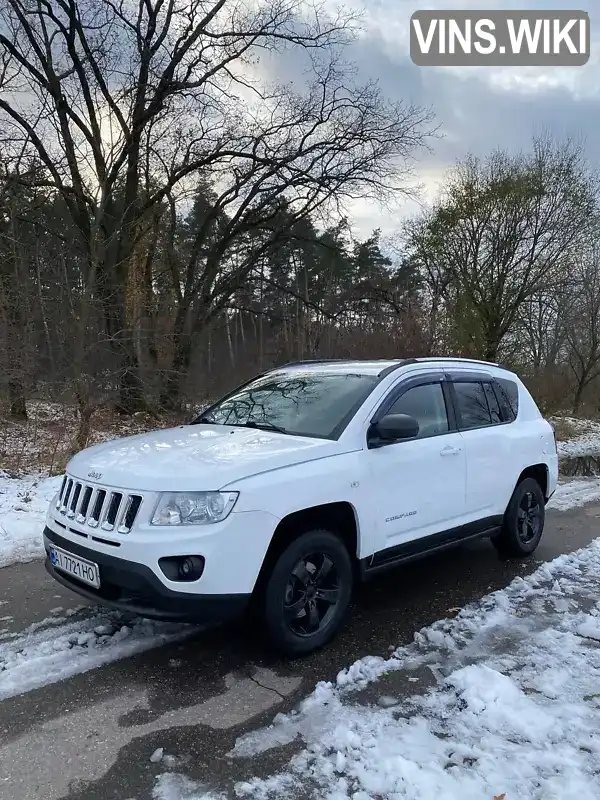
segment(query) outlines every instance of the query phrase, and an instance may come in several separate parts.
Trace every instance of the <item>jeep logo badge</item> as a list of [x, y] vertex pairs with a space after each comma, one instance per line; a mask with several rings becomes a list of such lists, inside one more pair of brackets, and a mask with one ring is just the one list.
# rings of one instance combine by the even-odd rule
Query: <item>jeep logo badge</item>
[[100, 480], [102, 477], [102, 473], [92, 471], [90, 472], [89, 472], [87, 477], [93, 479]]

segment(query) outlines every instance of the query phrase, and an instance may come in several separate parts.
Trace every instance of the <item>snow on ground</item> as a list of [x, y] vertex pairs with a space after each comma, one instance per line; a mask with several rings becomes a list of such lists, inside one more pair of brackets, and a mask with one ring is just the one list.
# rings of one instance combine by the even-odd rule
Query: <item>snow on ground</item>
[[12, 478], [0, 470], [0, 568], [13, 563], [30, 561], [43, 556], [42, 534], [48, 505], [60, 487], [61, 477], [47, 478], [32, 476], [25, 478]]
[[571, 417], [555, 417], [550, 419], [550, 421], [559, 425], [562, 423], [567, 426], [568, 430], [572, 431], [571, 436], [568, 440], [557, 442], [557, 451], [560, 457], [570, 457], [588, 455], [600, 455], [600, 422], [592, 420], [582, 419]]
[[553, 496], [546, 507], [562, 511], [579, 507], [589, 502], [600, 500], [600, 477], [598, 478], [585, 478], [573, 479], [559, 484]]
[[[533, 574], [463, 609], [454, 619], [442, 620], [416, 633], [412, 644], [397, 649], [389, 659], [366, 657], [340, 673], [334, 683], [320, 683], [295, 712], [278, 716], [270, 727], [239, 738], [230, 756], [248, 758], [296, 740], [303, 746], [282, 773], [236, 785], [236, 796], [256, 800], [293, 797], [300, 788], [303, 796], [328, 800], [388, 798], [414, 800], [491, 800], [495, 797], [517, 800], [596, 800], [600, 795], [600, 600], [600, 541], [586, 548], [542, 566]], [[355, 693], [385, 676], [385, 703], [369, 703]], [[170, 800], [209, 800], [199, 787], [194, 793], [188, 782], [184, 793], [167, 795]], [[434, 675], [433, 688], [414, 691], [425, 672]], [[397, 685], [396, 705], [387, 699]]]
[[187, 636], [197, 628], [181, 624], [162, 623], [136, 617], [127, 622], [119, 612], [101, 611], [91, 607], [92, 614], [84, 619], [70, 619], [62, 616], [54, 616], [32, 625], [21, 633], [7, 633], [0, 635], [0, 700], [8, 698], [64, 679], [109, 663]]
[[[164, 773], [157, 780], [153, 793], [153, 800], [194, 800], [198, 798], [198, 792], [201, 790], [199, 785], [182, 775], [174, 773]], [[225, 794], [202, 793], [202, 800], [225, 800]]]

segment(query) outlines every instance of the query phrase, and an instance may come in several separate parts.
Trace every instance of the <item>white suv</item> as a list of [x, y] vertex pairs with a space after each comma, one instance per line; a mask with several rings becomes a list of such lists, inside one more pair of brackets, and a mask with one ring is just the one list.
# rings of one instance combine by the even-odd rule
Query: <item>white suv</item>
[[327, 642], [340, 627], [350, 601], [353, 584], [410, 559], [477, 537], [488, 536], [505, 556], [527, 556], [535, 550], [542, 535], [546, 503], [557, 485], [558, 462], [553, 431], [518, 376], [496, 365], [480, 361], [435, 358], [388, 361], [327, 361], [294, 363], [272, 370], [247, 383], [204, 411], [190, 424], [108, 442], [85, 449], [70, 461], [60, 491], [49, 509], [44, 536], [48, 571], [63, 585], [100, 604], [154, 618], [205, 622], [220, 621], [252, 609], [272, 644], [288, 655], [306, 654]]

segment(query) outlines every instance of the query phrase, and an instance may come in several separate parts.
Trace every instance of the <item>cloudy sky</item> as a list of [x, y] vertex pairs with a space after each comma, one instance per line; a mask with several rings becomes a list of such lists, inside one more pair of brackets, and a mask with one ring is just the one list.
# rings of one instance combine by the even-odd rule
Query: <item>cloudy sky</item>
[[[527, 148], [533, 135], [548, 131], [558, 138], [573, 137], [584, 143], [590, 162], [600, 169], [600, 0], [525, 0], [460, 0], [453, 2], [446, 0], [352, 0], [352, 5], [362, 10], [364, 32], [353, 46], [349, 57], [358, 65], [360, 77], [376, 77], [388, 96], [432, 107], [444, 137], [434, 144], [434, 154], [423, 154], [418, 166], [419, 176], [425, 187], [424, 199], [433, 197], [447, 167], [468, 152], [484, 154], [498, 147], [516, 151]], [[587, 65], [568, 69], [532, 68], [474, 68], [446, 69], [417, 67], [411, 63], [409, 52], [409, 19], [417, 9], [469, 9], [574, 9], [588, 11], [591, 22], [591, 58]], [[356, 232], [366, 236], [373, 227], [380, 227], [386, 233], [394, 229], [400, 217], [415, 211], [418, 206], [410, 201], [391, 213], [360, 202], [353, 209]]]

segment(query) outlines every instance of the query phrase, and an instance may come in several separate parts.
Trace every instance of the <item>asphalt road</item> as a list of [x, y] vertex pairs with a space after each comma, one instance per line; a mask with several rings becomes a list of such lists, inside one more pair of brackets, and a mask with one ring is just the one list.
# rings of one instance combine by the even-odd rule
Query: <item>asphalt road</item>
[[[277, 712], [290, 710], [320, 680], [333, 679], [339, 670], [366, 654], [386, 656], [391, 648], [410, 641], [416, 630], [509, 583], [514, 577], [534, 570], [540, 562], [586, 545], [600, 533], [600, 503], [571, 512], [548, 511], [545, 535], [535, 557], [523, 562], [501, 562], [489, 542], [479, 542], [399, 568], [360, 588], [344, 632], [324, 651], [291, 664], [266, 654], [255, 631], [239, 626], [201, 633], [181, 643], [159, 648], [0, 702], [0, 800], [150, 800], [156, 776], [166, 768], [149, 760], [159, 746], [180, 759], [181, 771], [204, 784], [230, 789], [235, 781], [273, 772], [291, 756], [293, 749], [281, 748], [250, 760], [228, 758], [227, 754], [240, 734], [269, 723]], [[18, 632], [57, 609], [80, 606], [80, 600], [50, 580], [40, 562], [0, 569], [0, 617], [13, 617], [0, 625]]]

